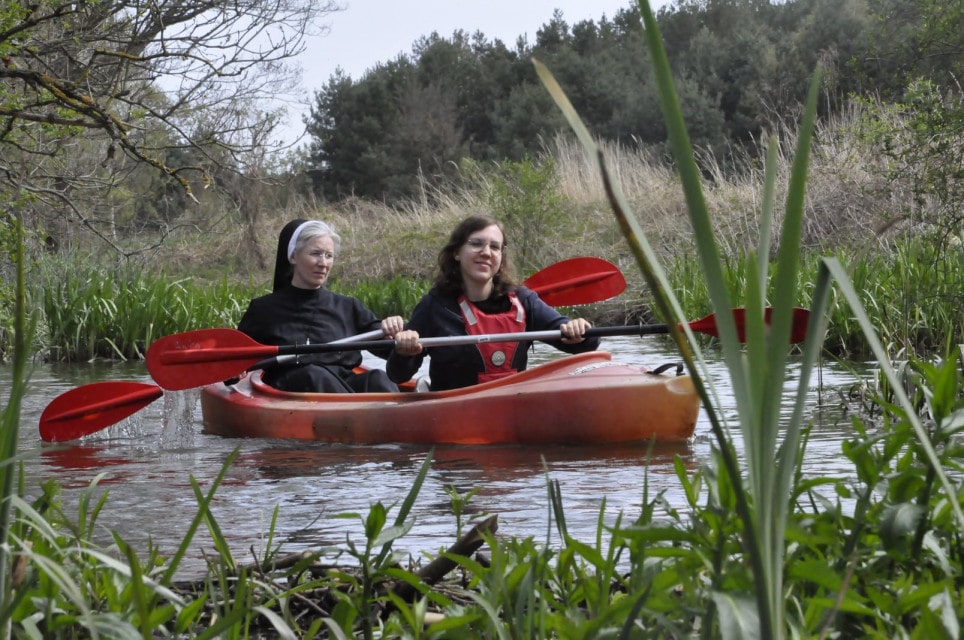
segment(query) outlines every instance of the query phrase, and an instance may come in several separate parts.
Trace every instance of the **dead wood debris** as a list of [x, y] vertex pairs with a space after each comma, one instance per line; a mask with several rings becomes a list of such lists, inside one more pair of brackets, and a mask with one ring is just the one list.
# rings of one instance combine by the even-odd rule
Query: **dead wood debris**
[[[210, 575], [200, 580], [179, 582], [172, 585], [174, 591], [189, 598], [208, 597], [211, 601], [206, 606], [211, 620], [230, 607], [237, 576], [248, 576], [248, 587], [256, 587], [262, 593], [254, 598], [255, 602], [271, 600], [273, 595], [288, 592], [284, 600], [290, 616], [305, 626], [313, 618], [330, 616], [335, 605], [358, 588], [362, 580], [361, 568], [341, 566], [320, 562], [321, 552], [306, 550], [259, 563], [255, 562], [237, 567], [234, 571], [221, 573], [229, 576], [227, 593], [223, 588], [226, 582]], [[498, 515], [492, 515], [477, 524], [444, 552], [424, 566], [414, 566], [407, 569], [416, 579], [412, 581], [384, 581], [377, 585], [375, 593], [381, 597], [391, 593], [406, 602], [413, 602], [423, 593], [434, 591], [456, 602], [468, 603], [465, 579], [444, 580], [459, 564], [450, 557], [471, 557], [483, 546], [485, 534], [494, 534], [498, 528]], [[383, 618], [392, 611], [391, 603], [387, 598], [379, 597], [373, 614]], [[427, 624], [442, 619], [439, 611], [426, 616]], [[487, 565], [486, 558], [478, 554], [476, 560]], [[296, 591], [292, 589], [299, 585], [305, 585]]]

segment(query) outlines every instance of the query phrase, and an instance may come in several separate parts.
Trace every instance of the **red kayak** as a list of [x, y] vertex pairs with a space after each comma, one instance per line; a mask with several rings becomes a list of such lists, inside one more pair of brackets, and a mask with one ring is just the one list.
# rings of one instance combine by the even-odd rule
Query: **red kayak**
[[297, 393], [280, 391], [265, 384], [257, 371], [245, 376], [236, 385], [214, 384], [202, 389], [201, 404], [205, 432], [222, 436], [297, 439], [339, 443], [375, 444], [386, 443], [481, 445], [492, 444], [544, 445], [549, 444], [587, 445], [648, 442], [684, 442], [692, 437], [701, 404], [689, 377], [654, 373], [636, 366], [613, 362], [609, 353], [598, 351], [568, 356], [492, 382], [450, 391], [346, 394]]

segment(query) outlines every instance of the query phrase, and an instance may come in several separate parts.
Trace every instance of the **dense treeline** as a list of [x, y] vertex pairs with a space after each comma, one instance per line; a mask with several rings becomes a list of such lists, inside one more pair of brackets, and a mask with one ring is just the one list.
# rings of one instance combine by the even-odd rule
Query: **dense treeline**
[[[594, 134], [631, 153], [665, 163], [665, 132], [635, 3], [613, 16], [571, 25], [556, 13], [530, 42], [492, 42], [482, 34], [425, 35], [410, 54], [382, 64], [359, 79], [336, 75], [318, 90], [309, 124], [310, 147], [279, 152], [271, 134], [282, 116], [265, 97], [278, 94], [285, 62], [333, 3], [210, 0], [195, 12], [186, 0], [165, 0], [166, 22], [131, 20], [130, 1], [107, 5], [59, 1], [39, 4], [7, 3], [0, 13], [0, 200], [9, 216], [0, 216], [0, 247], [8, 244], [15, 216], [23, 222], [32, 256], [86, 251], [110, 263], [168, 264], [193, 273], [264, 273], [271, 258], [260, 239], [274, 234], [274, 217], [314, 215], [321, 206], [352, 206], [353, 196], [414, 214], [444, 202], [447, 195], [475, 189], [484, 200], [494, 196], [478, 185], [514, 190], [516, 169], [535, 166], [547, 185], [561, 185], [565, 178], [543, 162], [556, 152], [548, 148], [569, 131], [533, 70], [532, 57], [547, 63]], [[818, 63], [828, 68], [821, 101], [822, 120], [856, 107], [862, 118], [848, 133], [863, 157], [886, 159], [846, 185], [847, 218], [863, 215], [917, 221], [959, 234], [964, 200], [964, 111], [959, 80], [964, 74], [964, 4], [927, 0], [677, 0], [658, 14], [689, 132], [713, 181], [749, 178], [762, 132], [793, 133], [802, 93]], [[273, 38], [277, 49], [252, 55], [245, 19], [256, 10], [265, 29], [299, 36]], [[11, 261], [0, 252], [0, 309], [10, 301]], [[570, 216], [552, 188], [536, 216]], [[184, 28], [177, 48], [157, 30], [176, 16]], [[192, 79], [172, 90], [157, 79], [172, 72]], [[214, 42], [205, 36], [212, 27], [224, 30], [226, 40]], [[218, 77], [180, 71], [197, 66]]]
[[[537, 58], [551, 69], [594, 135], [623, 144], [662, 145], [665, 133], [638, 14], [632, 3], [611, 18], [568, 24], [558, 11], [537, 33], [534, 44], [521, 40], [512, 47], [478, 33], [455, 32], [449, 39], [434, 33], [415, 43], [412, 54], [379, 65], [358, 79], [336, 74], [317, 92], [309, 123], [313, 183], [318, 193], [333, 199], [349, 194], [392, 201], [411, 196], [419, 186], [418, 176], [440, 179], [452, 174], [464, 157], [480, 160], [517, 160], [538, 154], [563, 122], [535, 75], [530, 59]], [[900, 99], [912, 77], [923, 76], [943, 85], [961, 76], [962, 56], [959, 9], [924, 0], [678, 0], [657, 14], [693, 144], [724, 160], [734, 145], [753, 145], [762, 133], [775, 130], [779, 120], [794, 118], [814, 69], [820, 63], [831, 70], [822, 107], [825, 115], [852, 95], [878, 95], [886, 99]]]

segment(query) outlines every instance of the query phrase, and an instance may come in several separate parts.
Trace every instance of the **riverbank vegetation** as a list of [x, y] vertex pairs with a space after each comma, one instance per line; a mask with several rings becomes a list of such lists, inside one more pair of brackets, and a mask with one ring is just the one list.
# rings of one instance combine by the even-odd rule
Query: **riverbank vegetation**
[[[237, 326], [248, 300], [267, 291], [267, 282], [240, 282], [225, 276], [211, 281], [133, 267], [118, 269], [99, 266], [89, 259], [63, 262], [48, 260], [32, 282], [31, 297], [43, 311], [36, 344], [38, 355], [48, 361], [81, 362], [94, 359], [117, 360], [143, 360], [148, 345], [161, 336], [196, 329]], [[857, 254], [840, 249], [830, 253], [845, 263], [873, 323], [894, 358], [945, 352], [949, 345], [964, 343], [964, 323], [960, 316], [964, 262], [923, 239], [903, 240], [887, 251]], [[358, 297], [380, 317], [397, 314], [407, 316], [430, 285], [429, 277], [385, 276], [355, 281], [344, 275], [333, 277], [332, 289]], [[578, 313], [599, 325], [657, 321], [639, 275], [624, 267], [629, 291], [613, 300], [579, 308]], [[712, 312], [707, 289], [690, 252], [684, 257], [674, 257], [666, 267], [687, 319], [697, 319]], [[867, 359], [871, 354], [862, 332], [845, 304], [835, 302], [831, 307], [825, 347], [828, 356], [854, 360]], [[722, 272], [739, 307], [746, 287], [745, 258], [729, 257]], [[807, 306], [807, 292], [813, 288], [821, 254], [806, 254], [802, 259], [801, 274], [805, 284], [796, 304]]]
[[[19, 276], [10, 287], [16, 376], [5, 411], [0, 545], [0, 637], [960, 637], [964, 490], [960, 483], [964, 411], [964, 354], [960, 340], [960, 207], [951, 206], [955, 168], [946, 164], [955, 147], [934, 149], [943, 162], [929, 163], [911, 152], [923, 112], [855, 103], [851, 126], [817, 118], [820, 72], [811, 85], [798, 127], [762, 141], [758, 160], [738, 179], [714, 173], [706, 159], [697, 163], [652, 13], [640, 3], [675, 170], [622, 171], [641, 157], [620, 145], [599, 148], [547, 68], [539, 76], [579, 142], [560, 141], [538, 161], [508, 161], [474, 174], [466, 169], [476, 189], [425, 188], [426, 198], [389, 210], [358, 200], [310, 207], [349, 233], [336, 285], [362, 291], [388, 274], [418, 284], [453, 220], [478, 207], [511, 220], [520, 269], [531, 270], [563, 257], [590, 254], [613, 259], [629, 277], [635, 299], [623, 312], [680, 320], [702, 307], [717, 313], [722, 331], [719, 348], [730, 375], [727, 381], [701, 376], [701, 344], [674, 334], [712, 423], [713, 454], [697, 471], [678, 466], [685, 506], [641, 488], [639, 513], [625, 514], [589, 542], [567, 535], [561, 488], [550, 476], [547, 507], [554, 529], [544, 540], [497, 538], [491, 524], [477, 533], [488, 546], [484, 553], [432, 553], [458, 567], [457, 578], [441, 587], [398, 548], [412, 522], [407, 516], [430, 469], [428, 457], [409, 494], [395, 506], [376, 501], [367, 514], [345, 514], [364, 521], [364, 539], [288, 561], [271, 539], [253, 564], [239, 563], [210, 507], [224, 473], [203, 489], [193, 478], [198, 509], [174, 558], [164, 559], [154, 549], [136, 550], [115, 535], [111, 548], [97, 548], [91, 532], [104, 499], [91, 490], [77, 513], [62, 513], [54, 484], [29, 498], [15, 475], [19, 401], [32, 331], [26, 309], [73, 303], [73, 313], [59, 321], [65, 349], [114, 356], [141, 351], [148, 337], [125, 334], [108, 320], [127, 308], [119, 305], [153, 295], [151, 317], [163, 317], [176, 298], [173, 322], [226, 322], [253, 290], [264, 289], [265, 267], [227, 277], [217, 248], [238, 246], [239, 235], [261, 227], [221, 226], [211, 237], [219, 242], [198, 253], [187, 235], [171, 234], [151, 259], [169, 265], [161, 278], [136, 259], [130, 272], [99, 261], [94, 252], [44, 273], [46, 238], [38, 237], [30, 257], [19, 216], [8, 226]], [[840, 453], [854, 465], [851, 479], [801, 478], [798, 463], [806, 455], [808, 419], [803, 408], [816, 362], [835, 321], [852, 329], [827, 343], [842, 353], [871, 353], [881, 370], [880, 387], [867, 391], [873, 410], [852, 416], [853, 432]], [[185, 550], [203, 525], [212, 534], [209, 575], [194, 584], [175, 580]], [[792, 358], [799, 368], [789, 377], [791, 362], [785, 340], [792, 307], [801, 304], [812, 310], [807, 340]], [[737, 400], [734, 417], [721, 416], [707, 389], [726, 384]], [[737, 304], [748, 308], [752, 331], [741, 345], [726, 311]], [[597, 194], [601, 174], [608, 196], [580, 202], [566, 188], [590, 184]], [[467, 496], [452, 495], [453, 530], [460, 531]], [[408, 304], [411, 293], [401, 282], [384, 305]], [[269, 253], [280, 217], [257, 234]], [[60, 282], [72, 297], [36, 304]], [[74, 315], [94, 317], [100, 328], [69, 327]], [[739, 461], [727, 420], [745, 442], [745, 460]], [[204, 289], [233, 301], [209, 311]], [[107, 293], [98, 282], [134, 289], [132, 294]], [[916, 158], [908, 169], [895, 171], [894, 158]], [[763, 326], [763, 306], [773, 307], [770, 327]], [[900, 123], [881, 144], [885, 122]], [[929, 143], [953, 134], [938, 126]], [[38, 318], [41, 331], [51, 331], [48, 314]], [[22, 274], [40, 265], [30, 286]], [[199, 270], [208, 278], [179, 282]], [[898, 376], [894, 358], [908, 361]], [[912, 204], [894, 195], [914, 193]]]
[[[637, 270], [608, 208], [592, 159], [570, 138], [559, 135], [546, 155], [526, 162], [466, 167], [465, 180], [399, 208], [361, 200], [316, 204], [317, 209], [267, 216], [258, 229], [259, 254], [272, 255], [277, 231], [292, 216], [322, 217], [344, 233], [344, 244], [331, 279], [332, 289], [358, 296], [379, 315], [408, 314], [433, 278], [436, 253], [457, 221], [474, 211], [490, 211], [507, 222], [517, 276], [524, 277], [554, 262], [582, 254], [606, 258], [621, 267], [628, 281], [627, 291], [615, 299], [578, 310], [598, 325], [654, 320], [650, 291]], [[946, 202], [933, 198], [912, 217], [893, 193], [913, 186], [884, 180], [892, 166], [879, 145], [860, 132], [878, 124], [876, 107], [855, 105], [845, 116], [818, 123], [805, 206], [801, 276], [805, 284], [796, 303], [806, 306], [822, 256], [834, 255], [846, 266], [874, 325], [895, 357], [938, 352], [964, 341], [964, 322], [957, 310], [964, 304], [964, 252], [957, 220], [945, 212]], [[90, 249], [52, 256], [34, 245], [29, 282], [31, 298], [42, 311], [37, 346], [51, 360], [138, 359], [156, 337], [186, 330], [236, 325], [249, 298], [268, 291], [271, 267], [226, 261], [246, 230], [227, 222], [210, 235], [176, 232], [149, 257], [134, 256], [120, 264]], [[711, 310], [706, 283], [699, 268], [678, 177], [647, 154], [617, 145], [603, 145], [616, 179], [663, 263], [688, 319], [700, 318]], [[732, 175], [718, 171], [704, 188], [723, 257], [727, 286], [741, 306], [746, 284], [746, 249], [761, 225], [755, 213], [762, 187], [762, 172]], [[846, 305], [833, 303], [825, 348], [830, 356], [858, 359], [869, 357], [869, 347]], [[776, 155], [777, 184], [786, 184], [796, 132], [788, 128]], [[915, 125], [908, 119], [894, 126], [904, 130]], [[770, 252], [775, 261], [780, 249], [777, 244]]]
[[[153, 64], [195, 79], [187, 59], [169, 42], [151, 58], [138, 58], [140, 47], [155, 40], [157, 23], [125, 21], [69, 4], [6, 8], [3, 25], [30, 18], [0, 42], [5, 122], [0, 190], [6, 210], [23, 220], [30, 265], [50, 263], [49, 278], [31, 271], [29, 282], [56, 280], [56, 268], [139, 288], [162, 276], [203, 291], [211, 285], [238, 299], [268, 282], [277, 229], [293, 217], [323, 217], [333, 222], [346, 238], [334, 281], [347, 292], [401, 279], [423, 289], [432, 275], [436, 251], [458, 219], [478, 210], [491, 211], [508, 225], [520, 277], [563, 258], [590, 254], [628, 265], [628, 250], [611, 217], [593, 159], [574, 141], [531, 68], [532, 57], [547, 64], [609, 156], [614, 177], [679, 285], [697, 292], [704, 286], [694, 276], [692, 238], [635, 6], [607, 18], [570, 24], [556, 14], [531, 42], [512, 47], [463, 34], [427, 37], [396, 62], [379, 65], [361, 78], [336, 77], [317, 92], [305, 147], [276, 154], [267, 142], [282, 113], [259, 108], [291, 78], [285, 64], [334, 4], [297, 2], [280, 9], [251, 0], [253, 10], [262, 10], [263, 28], [279, 46], [258, 59], [216, 55], [218, 76], [238, 79], [215, 90], [199, 79], [166, 96], [149, 85]], [[904, 257], [921, 250], [950, 273], [934, 274], [926, 297], [904, 286], [904, 298], [873, 317], [897, 346], [960, 341], [961, 325], [931, 327], [933, 339], [920, 340], [899, 324], [916, 308], [959, 302], [963, 188], [960, 7], [925, 1], [770, 2], [677, 0], [656, 13], [679, 91], [723, 254], [736, 261], [758, 230], [758, 207], [768, 135], [778, 137], [777, 185], [785, 183], [795, 142], [802, 90], [818, 60], [827, 68], [818, 111], [802, 241], [806, 255], [842, 254], [849, 270], [902, 276]], [[182, 311], [170, 323], [154, 301], [158, 327], [111, 336], [97, 328], [40, 330], [37, 344], [52, 357], [107, 355], [135, 357], [157, 332], [197, 327]], [[650, 292], [631, 268], [627, 294], [598, 310], [597, 321], [649, 316]], [[12, 305], [10, 260], [0, 258], [0, 352], [9, 351]], [[211, 16], [177, 12], [182, 0], [166, 0], [186, 27], [177, 45], [213, 55], [199, 33]], [[90, 76], [85, 42], [130, 42]], [[833, 352], [862, 358], [867, 349], [855, 332], [827, 341]], [[216, 28], [239, 38], [245, 13], [227, 4]], [[196, 313], [196, 323], [236, 318], [236, 301], [226, 296], [223, 311]], [[30, 294], [73, 309], [71, 296], [85, 293], [67, 290]], [[94, 286], [87, 302], [110, 309], [115, 300]], [[0, 218], [0, 246], [8, 246], [11, 226]], [[46, 107], [49, 100], [74, 118], [57, 118]], [[868, 298], [893, 289], [868, 282]], [[395, 309], [402, 314], [411, 306], [407, 293]], [[686, 309], [699, 316], [706, 300]], [[142, 314], [123, 304], [116, 313]], [[114, 350], [106, 340], [128, 343]]]

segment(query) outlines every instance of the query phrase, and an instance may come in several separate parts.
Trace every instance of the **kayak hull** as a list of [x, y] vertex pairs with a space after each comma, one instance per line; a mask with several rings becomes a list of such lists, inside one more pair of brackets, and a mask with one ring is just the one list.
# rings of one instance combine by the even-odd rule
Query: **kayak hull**
[[582, 445], [645, 442], [686, 442], [692, 437], [701, 404], [689, 377], [654, 374], [635, 366], [613, 362], [609, 353], [600, 351], [564, 357], [503, 379], [452, 391], [342, 394], [294, 393], [276, 390], [263, 383], [259, 371], [248, 375], [235, 385], [213, 384], [202, 389], [201, 404], [205, 432], [222, 436], [294, 439], [336, 443], [373, 444], [393, 443], [478, 445], [497, 444], [543, 445], [548, 444]]

